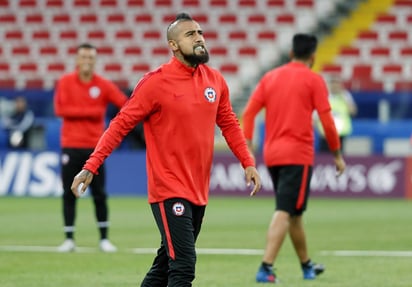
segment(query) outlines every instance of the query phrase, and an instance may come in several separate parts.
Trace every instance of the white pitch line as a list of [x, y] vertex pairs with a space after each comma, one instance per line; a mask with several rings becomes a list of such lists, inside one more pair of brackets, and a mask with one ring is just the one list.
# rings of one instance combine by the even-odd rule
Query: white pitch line
[[[261, 255], [263, 254], [263, 250], [257, 249], [223, 249], [201, 248], [197, 248], [196, 251], [197, 254], [216, 255]], [[149, 248], [134, 248], [131, 252], [138, 254], [153, 254], [157, 252], [157, 249]]]
[[[201, 248], [197, 248], [196, 251], [198, 254], [217, 255], [263, 255], [263, 250], [255, 249], [221, 249]], [[49, 246], [27, 246], [19, 245], [1, 246], [0, 244], [0, 251], [7, 252], [58, 252], [57, 247]], [[127, 253], [144, 254], [157, 254], [157, 248], [134, 248], [132, 249], [123, 249], [123, 251]], [[82, 253], [95, 253], [100, 252], [97, 248], [85, 247], [76, 247], [75, 252]]]
[[[320, 255], [325, 256], [357, 257], [412, 257], [412, 251], [399, 251], [377, 250], [326, 250], [320, 251]], [[196, 250], [197, 254], [212, 255], [243, 255], [245, 256], [262, 255], [264, 250], [258, 249], [236, 249], [214, 248], [197, 248]], [[53, 246], [36, 246], [14, 245], [5, 246], [0, 245], [0, 252], [57, 252], [57, 247]], [[156, 254], [158, 248], [131, 248], [127, 249], [120, 249], [120, 252], [139, 254]], [[76, 247], [76, 253], [95, 253], [100, 252], [98, 248], [86, 247]]]
[[359, 257], [412, 257], [412, 251], [398, 251], [376, 250], [331, 250], [329, 251], [321, 251], [320, 254], [326, 256]]

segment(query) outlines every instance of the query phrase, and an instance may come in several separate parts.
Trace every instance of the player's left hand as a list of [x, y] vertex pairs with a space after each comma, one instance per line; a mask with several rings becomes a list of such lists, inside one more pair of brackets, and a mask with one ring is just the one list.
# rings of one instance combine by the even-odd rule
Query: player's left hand
[[245, 175], [247, 186], [251, 186], [250, 185], [252, 181], [254, 184], [253, 190], [251, 191], [250, 196], [254, 196], [261, 188], [261, 179], [255, 167], [251, 166], [245, 168]]
[[93, 173], [85, 169], [83, 169], [75, 176], [71, 186], [71, 189], [73, 193], [76, 197], [80, 197], [86, 190], [88, 186], [89, 186], [93, 179]]

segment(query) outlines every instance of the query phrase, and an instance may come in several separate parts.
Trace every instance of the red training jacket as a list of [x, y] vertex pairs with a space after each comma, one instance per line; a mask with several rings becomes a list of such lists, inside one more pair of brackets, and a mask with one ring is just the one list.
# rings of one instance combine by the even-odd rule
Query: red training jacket
[[62, 76], [57, 85], [54, 97], [54, 104], [55, 114], [63, 119], [61, 133], [61, 146], [64, 148], [94, 148], [103, 132], [105, 127], [105, 117], [107, 106], [111, 103], [120, 109], [128, 99], [115, 84], [104, 78], [98, 75], [94, 74], [91, 81], [87, 83], [81, 82], [77, 71]]
[[187, 67], [173, 56], [170, 62], [147, 74], [137, 84], [129, 101], [112, 121], [97, 145], [95, 150], [83, 168], [95, 173], [104, 160], [122, 140], [125, 135], [139, 122], [143, 120], [147, 152], [148, 198], [149, 203], [160, 202], [170, 198], [183, 198], [197, 205], [206, 205], [208, 201], [210, 174], [213, 157], [215, 124], [219, 126], [230, 148], [240, 161], [243, 167], [254, 166], [254, 161], [248, 151], [246, 143], [237, 119], [230, 104], [228, 88], [225, 81], [219, 72], [205, 65], [200, 65], [196, 68]]

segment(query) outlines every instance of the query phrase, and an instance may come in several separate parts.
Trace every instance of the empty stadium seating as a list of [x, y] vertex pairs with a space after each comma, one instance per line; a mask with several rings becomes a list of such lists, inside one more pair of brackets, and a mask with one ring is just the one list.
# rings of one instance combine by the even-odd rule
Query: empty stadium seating
[[[76, 45], [82, 42], [88, 41], [98, 46], [99, 60], [97, 71], [128, 87], [132, 88], [142, 74], [168, 60], [170, 56], [165, 38], [165, 28], [173, 19], [177, 12], [188, 11], [202, 26], [207, 43], [211, 53], [211, 65], [217, 68], [222, 68], [222, 72], [232, 78], [229, 85], [233, 93], [240, 90], [239, 85], [253, 82], [259, 71], [274, 65], [282, 50], [289, 49], [291, 33], [295, 31], [308, 31], [316, 25], [317, 20], [328, 15], [337, 0], [326, 4], [311, 0], [204, 0], [155, 0], [151, 1], [137, 0], [23, 0], [17, 1], [5, 0], [1, 2], [0, 19], [0, 40], [4, 43], [0, 56], [0, 73], [6, 76], [1, 78], [0, 86], [10, 86], [21, 88], [42, 86], [46, 89], [52, 89], [60, 75], [73, 69], [74, 54]], [[250, 68], [251, 63], [255, 66]]]
[[[321, 69], [324, 74], [340, 74], [349, 88], [353, 89], [374, 91], [383, 89], [388, 92], [399, 91], [404, 91], [409, 89], [408, 79], [412, 76], [411, 63], [412, 65], [412, 35], [407, 27], [410, 26], [412, 19], [412, 1], [408, 0], [394, 0], [391, 8], [386, 12], [380, 13], [376, 18], [373, 24], [369, 29], [358, 31], [357, 38], [351, 45], [341, 48], [340, 52], [333, 62], [325, 64]], [[340, 67], [332, 70], [333, 66]]]

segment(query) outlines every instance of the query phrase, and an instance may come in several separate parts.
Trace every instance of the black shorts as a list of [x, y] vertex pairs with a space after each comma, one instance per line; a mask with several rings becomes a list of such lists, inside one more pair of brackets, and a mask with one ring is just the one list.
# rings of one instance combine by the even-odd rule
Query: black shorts
[[280, 210], [288, 212], [292, 216], [301, 215], [306, 209], [308, 199], [310, 191], [310, 184], [312, 173], [312, 166], [308, 165], [284, 165], [282, 166], [272, 166], [268, 168], [272, 179], [276, 200], [276, 210]]

